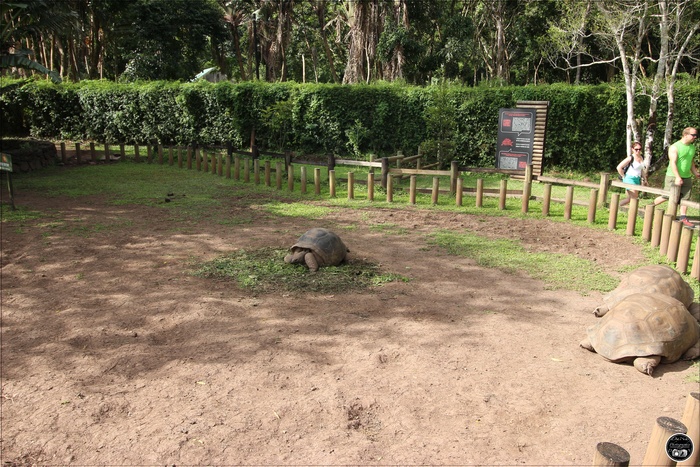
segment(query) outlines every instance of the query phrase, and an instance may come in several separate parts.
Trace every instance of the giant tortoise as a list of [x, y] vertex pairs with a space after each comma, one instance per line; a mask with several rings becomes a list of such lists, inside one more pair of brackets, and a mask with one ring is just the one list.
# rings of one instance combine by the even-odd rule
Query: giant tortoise
[[349, 250], [340, 238], [334, 233], [324, 228], [313, 228], [304, 233], [290, 249], [291, 253], [285, 256], [284, 261], [291, 264], [305, 264], [311, 272], [316, 272], [320, 267], [338, 265], [344, 261]]
[[630, 295], [640, 293], [661, 293], [675, 298], [683, 303], [686, 307], [690, 307], [694, 298], [694, 293], [691, 287], [686, 283], [678, 272], [669, 266], [661, 265], [648, 265], [636, 269], [623, 277], [618, 287], [604, 296], [602, 304], [595, 308], [594, 315], [600, 317], [604, 316], [615, 305]]
[[652, 375], [654, 368], [661, 362], [673, 363], [681, 358], [689, 360], [700, 356], [700, 324], [690, 313], [684, 304], [675, 298], [659, 293], [636, 293], [628, 296], [610, 308], [609, 312], [594, 325], [588, 328], [586, 338], [579, 344], [584, 348], [597, 353], [606, 359], [615, 362], [623, 362], [632, 361], [636, 369], [645, 374]]

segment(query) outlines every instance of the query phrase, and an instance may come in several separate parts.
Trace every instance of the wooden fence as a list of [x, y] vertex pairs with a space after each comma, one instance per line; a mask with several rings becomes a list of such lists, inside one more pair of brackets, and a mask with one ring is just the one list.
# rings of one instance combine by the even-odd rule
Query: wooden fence
[[[326, 168], [330, 196], [335, 198], [338, 181], [346, 182], [348, 199], [355, 199], [354, 184], [367, 183], [367, 200], [374, 201], [374, 184], [380, 184], [386, 193], [386, 202], [393, 202], [394, 182], [409, 177], [409, 204], [415, 204], [417, 192], [430, 193], [432, 203], [437, 205], [440, 195], [454, 197], [457, 206], [462, 206], [464, 193], [473, 194], [476, 207], [482, 208], [484, 196], [497, 196], [499, 210], [506, 210], [506, 198], [519, 197], [521, 201], [521, 213], [528, 214], [531, 200], [542, 201], [542, 215], [549, 217], [551, 202], [564, 203], [564, 220], [571, 220], [573, 205], [582, 205], [588, 208], [587, 221], [594, 224], [599, 210], [608, 209], [608, 229], [617, 230], [620, 194], [609, 192], [612, 187], [635, 190], [645, 193], [667, 196], [670, 200], [665, 210], [650, 204], [640, 213], [637, 199], [632, 199], [629, 205], [625, 235], [636, 236], [637, 216], [643, 216], [641, 237], [675, 265], [679, 272], [687, 275], [693, 243], [696, 236], [693, 229], [685, 227], [676, 217], [678, 207], [676, 187], [669, 192], [656, 188], [625, 184], [611, 179], [608, 173], [602, 173], [600, 183], [594, 183], [532, 175], [532, 165], [524, 171], [470, 167], [460, 167], [454, 161], [449, 170], [437, 170], [420, 166], [420, 155], [407, 157], [402, 155], [367, 161], [339, 159], [330, 154], [325, 161], [296, 159], [291, 152], [279, 153], [259, 151], [255, 146], [251, 151], [236, 150], [231, 145], [214, 147], [180, 146], [163, 146], [159, 144], [148, 144], [143, 155], [142, 146], [134, 145], [134, 161], [163, 164], [212, 173], [248, 183], [252, 177], [255, 184], [272, 185], [272, 160], [277, 159], [274, 169], [276, 189], [281, 190], [285, 176], [288, 191], [293, 191], [296, 184], [293, 165], [300, 164], [299, 190], [305, 195], [310, 182], [307, 166], [313, 167], [313, 186], [315, 195], [321, 194], [321, 169]], [[125, 144], [112, 145], [120, 151], [115, 154], [108, 143], [102, 143], [100, 149], [91, 141], [85, 151], [78, 142], [70, 152], [62, 141], [60, 145], [60, 156], [63, 164], [74, 157], [77, 163], [121, 160], [125, 155]], [[463, 172], [517, 175], [522, 179], [523, 190], [508, 190], [508, 179], [502, 179], [498, 190], [484, 188], [483, 179], [477, 179], [475, 187], [465, 187], [461, 176]], [[347, 179], [336, 179], [335, 166], [370, 167], [366, 182], [355, 179], [355, 173], [349, 170]], [[700, 280], [700, 248], [697, 240], [689, 276]], [[565, 199], [552, 198], [552, 185], [566, 186]], [[418, 176], [432, 177], [432, 186], [420, 188], [416, 185]], [[588, 201], [575, 200], [574, 189], [588, 189]], [[543, 183], [543, 196], [532, 197], [532, 183]], [[700, 203], [682, 200], [680, 204], [700, 210]], [[449, 189], [440, 190], [441, 179], [446, 179]], [[416, 168], [408, 168], [408, 163], [414, 163]], [[381, 173], [375, 179], [375, 169]]]
[[[669, 455], [666, 444], [673, 435], [682, 434], [690, 438], [694, 448], [691, 453], [682, 460], [682, 465], [693, 466], [700, 466], [700, 393], [694, 392], [688, 396], [681, 421], [668, 417], [657, 417], [641, 466], [663, 466], [670, 467], [678, 465]], [[606, 442], [597, 443], [593, 461], [593, 467], [613, 466], [624, 467], [630, 465], [630, 455], [626, 450], [617, 444]], [[641, 465], [638, 460], [633, 465]]]

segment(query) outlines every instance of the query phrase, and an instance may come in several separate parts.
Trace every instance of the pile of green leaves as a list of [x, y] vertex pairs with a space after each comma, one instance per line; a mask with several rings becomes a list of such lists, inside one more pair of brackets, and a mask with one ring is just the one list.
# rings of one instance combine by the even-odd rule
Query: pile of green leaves
[[399, 281], [409, 280], [401, 275], [381, 273], [379, 265], [369, 262], [355, 259], [338, 266], [324, 267], [315, 273], [310, 273], [307, 268], [301, 265], [286, 264], [283, 259], [289, 250], [270, 248], [262, 248], [255, 250], [239, 250], [199, 265], [195, 272], [197, 276], [223, 280], [231, 280], [241, 287], [257, 293], [282, 292], [297, 292], [341, 293], [352, 290], [360, 290], [378, 286], [388, 282]]

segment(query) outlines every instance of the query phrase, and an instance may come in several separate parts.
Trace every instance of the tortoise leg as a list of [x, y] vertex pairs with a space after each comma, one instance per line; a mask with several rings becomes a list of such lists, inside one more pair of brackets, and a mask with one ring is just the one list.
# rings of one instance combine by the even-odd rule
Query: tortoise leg
[[651, 376], [655, 367], [659, 364], [661, 360], [661, 356], [652, 356], [650, 357], [639, 357], [635, 359], [633, 363], [635, 368], [639, 371], [643, 373], [647, 374]]
[[319, 268], [318, 262], [314, 254], [310, 252], [304, 256], [304, 258], [305, 262], [311, 272], [316, 272]]
[[700, 357], [700, 339], [698, 339], [698, 341], [683, 354], [682, 358], [685, 360], [692, 360], [698, 357]]
[[609, 310], [609, 309], [608, 305], [604, 304], [602, 305], [601, 305], [596, 308], [595, 309], [593, 313], [596, 317], [601, 317], [605, 315]]
[[585, 339], [581, 341], [580, 346], [581, 347], [590, 351], [595, 352], [594, 348], [592, 346], [589, 338], [587, 336]]

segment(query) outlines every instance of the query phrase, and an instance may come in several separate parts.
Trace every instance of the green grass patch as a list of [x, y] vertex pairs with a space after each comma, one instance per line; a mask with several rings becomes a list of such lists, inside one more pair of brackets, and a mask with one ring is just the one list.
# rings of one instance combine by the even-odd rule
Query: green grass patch
[[44, 214], [38, 211], [30, 210], [21, 206], [17, 206], [13, 211], [10, 205], [0, 204], [0, 222], [24, 222], [40, 218], [44, 216]]
[[328, 207], [301, 203], [293, 203], [271, 202], [264, 205], [263, 209], [271, 213], [279, 216], [298, 217], [302, 217], [310, 219], [319, 219], [334, 211], [334, 209]]
[[606, 292], [615, 288], [620, 281], [605, 273], [590, 261], [581, 259], [571, 255], [527, 252], [518, 242], [507, 239], [488, 239], [468, 233], [458, 233], [442, 230], [429, 236], [429, 243], [443, 248], [450, 254], [464, 256], [474, 259], [480, 266], [499, 269], [505, 272], [523, 271], [535, 278], [542, 280], [554, 289], [569, 289], [584, 294], [594, 291]]
[[378, 265], [367, 261], [353, 260], [338, 266], [324, 267], [315, 273], [310, 273], [307, 268], [300, 265], [292, 265], [284, 262], [284, 257], [289, 251], [285, 249], [264, 248], [255, 250], [239, 250], [199, 265], [194, 274], [200, 277], [233, 280], [241, 287], [257, 293], [286, 291], [293, 292], [340, 293], [352, 290], [365, 289], [396, 281], [409, 281], [406, 277], [397, 274], [381, 272]]

